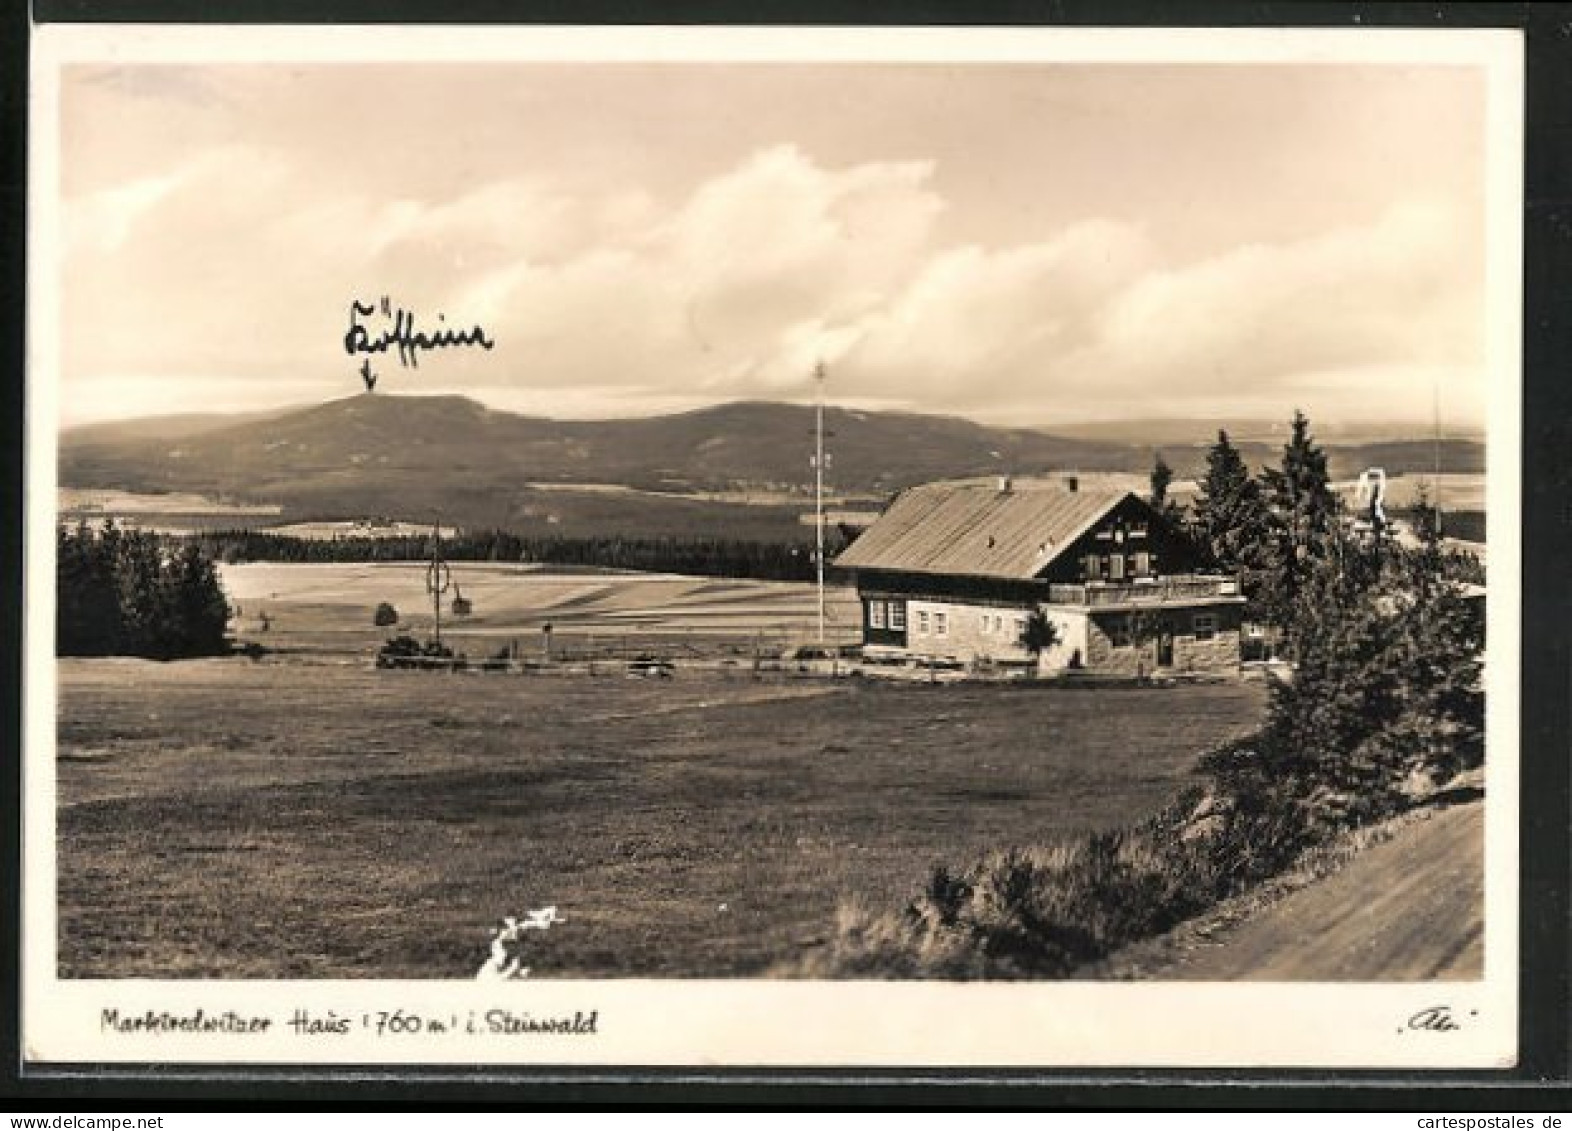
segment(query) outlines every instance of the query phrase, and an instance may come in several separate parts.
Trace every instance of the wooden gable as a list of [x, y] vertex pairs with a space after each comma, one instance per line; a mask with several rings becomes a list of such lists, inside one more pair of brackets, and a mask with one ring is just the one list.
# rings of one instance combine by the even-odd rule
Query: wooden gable
[[1133, 493], [1128, 494], [1077, 537], [1037, 575], [1042, 580], [1054, 583], [1075, 583], [1089, 581], [1131, 581], [1144, 576], [1160, 576], [1191, 573], [1202, 567], [1201, 555], [1192, 541], [1146, 501]]

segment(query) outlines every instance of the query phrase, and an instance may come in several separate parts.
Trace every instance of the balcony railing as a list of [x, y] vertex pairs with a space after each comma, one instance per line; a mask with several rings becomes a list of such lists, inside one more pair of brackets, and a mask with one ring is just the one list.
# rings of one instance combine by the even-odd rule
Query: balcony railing
[[1175, 576], [1136, 582], [1094, 582], [1078, 584], [1050, 584], [1048, 599], [1050, 603], [1099, 607], [1172, 603], [1178, 603], [1213, 598], [1238, 596], [1237, 579], [1224, 577]]

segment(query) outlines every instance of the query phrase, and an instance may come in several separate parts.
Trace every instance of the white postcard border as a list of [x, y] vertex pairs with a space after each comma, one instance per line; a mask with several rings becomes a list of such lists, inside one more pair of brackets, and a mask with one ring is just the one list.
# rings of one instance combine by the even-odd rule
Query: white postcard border
[[[499, 985], [441, 981], [210, 982], [62, 980], [56, 976], [53, 592], [59, 342], [58, 76], [72, 62], [415, 61], [831, 61], [1288, 63], [1450, 65], [1483, 68], [1488, 77], [1488, 352], [1492, 385], [1487, 454], [1490, 569], [1495, 580], [1519, 578], [1523, 66], [1521, 33], [1496, 30], [1069, 29], [273, 28], [52, 25], [35, 29], [32, 81], [28, 366], [23, 985], [23, 1057], [38, 1062], [778, 1066], [1333, 1068], [1493, 1068], [1513, 1065], [1516, 1046], [1519, 591], [1498, 583], [1489, 592], [1485, 978], [1475, 983], [1372, 984], [838, 983], [737, 981], [529, 981]], [[455, 1022], [494, 1009], [583, 1016], [594, 1031], [575, 1035], [469, 1038], [451, 1032], [315, 1037], [293, 1034], [287, 1021], [296, 1009], [350, 1016], [392, 1011]], [[126, 1035], [104, 1025], [105, 1011], [270, 1017], [266, 1032]], [[1467, 1022], [1457, 1032], [1413, 1032], [1403, 1022], [1418, 1010], [1444, 1003]]]

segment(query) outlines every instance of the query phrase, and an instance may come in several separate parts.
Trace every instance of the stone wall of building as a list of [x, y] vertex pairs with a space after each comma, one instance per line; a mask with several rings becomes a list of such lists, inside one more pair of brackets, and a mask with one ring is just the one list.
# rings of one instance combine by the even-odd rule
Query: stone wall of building
[[1220, 628], [1210, 640], [1198, 640], [1193, 637], [1175, 636], [1175, 665], [1171, 670], [1177, 673], [1189, 673], [1223, 675], [1237, 674], [1240, 670], [1241, 648], [1240, 631], [1236, 621], [1233, 628]]
[[[1240, 630], [1242, 606], [1235, 604], [1163, 609], [1146, 614], [1153, 620], [1144, 639], [1116, 639], [1124, 613], [1111, 611], [1092, 614], [1087, 627], [1087, 669], [1095, 673], [1134, 676], [1164, 671], [1175, 674], [1230, 674], [1238, 671], [1240, 662]], [[1166, 624], [1173, 638], [1173, 665], [1158, 667], [1158, 623]], [[1213, 617], [1211, 633], [1198, 632], [1197, 617]]]

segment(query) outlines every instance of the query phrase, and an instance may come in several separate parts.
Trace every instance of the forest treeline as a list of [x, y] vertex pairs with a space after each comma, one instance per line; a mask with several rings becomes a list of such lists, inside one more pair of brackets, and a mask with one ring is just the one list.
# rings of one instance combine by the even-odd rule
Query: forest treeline
[[[441, 553], [448, 561], [530, 563], [787, 581], [811, 581], [815, 575], [813, 544], [699, 537], [542, 537], [492, 530], [457, 533], [442, 539]], [[317, 563], [401, 561], [429, 558], [433, 550], [430, 535], [348, 536], [326, 539], [308, 539], [259, 531], [207, 531], [184, 538], [211, 558], [229, 564], [248, 562]], [[838, 534], [828, 546], [827, 554], [838, 553], [843, 541]]]

